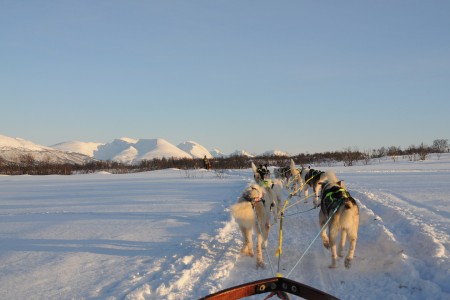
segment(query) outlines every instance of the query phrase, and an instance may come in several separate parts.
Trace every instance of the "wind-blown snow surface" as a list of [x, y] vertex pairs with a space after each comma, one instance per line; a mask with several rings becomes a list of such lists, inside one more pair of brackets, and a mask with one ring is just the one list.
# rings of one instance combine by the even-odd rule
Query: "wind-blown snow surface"
[[[242, 257], [239, 252], [242, 243], [239, 230], [230, 216], [229, 208], [252, 178], [250, 169], [225, 172], [223, 177], [213, 171], [181, 171], [172, 169], [145, 173], [122, 175], [101, 174], [60, 176], [0, 176], [0, 299], [196, 299], [212, 292], [246, 282], [271, 277], [277, 272], [278, 225], [274, 225], [270, 234], [268, 251], [264, 253], [268, 268], [256, 270], [254, 258]], [[283, 254], [280, 261], [280, 272], [292, 279], [318, 288], [343, 299], [450, 299], [450, 198], [450, 157], [444, 154], [439, 160], [434, 156], [423, 162], [381, 160], [367, 166], [343, 167], [316, 167], [323, 170], [334, 169], [360, 205], [360, 229], [352, 269], [344, 269], [343, 259], [338, 260], [338, 268], [329, 270], [330, 254], [315, 237], [319, 231], [318, 211], [314, 210], [286, 217], [283, 228]], [[286, 213], [302, 212], [311, 208], [312, 204], [301, 201]], [[304, 253], [304, 258], [292, 269]]]

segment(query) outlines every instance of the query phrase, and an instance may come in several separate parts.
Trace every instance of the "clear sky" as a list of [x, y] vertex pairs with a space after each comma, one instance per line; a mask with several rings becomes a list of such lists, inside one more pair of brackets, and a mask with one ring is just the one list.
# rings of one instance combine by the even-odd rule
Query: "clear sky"
[[209, 149], [217, 147], [227, 154], [241, 148], [256, 153], [277, 149], [294, 154], [341, 150], [350, 147], [366, 150], [392, 146], [429, 145], [436, 139], [450, 139], [450, 1], [421, 0], [287, 1], [242, 0], [164, 1], [30, 1], [0, 0], [0, 97], [1, 105], [0, 134], [27, 139], [42, 145], [52, 145], [64, 141], [109, 142], [118, 137], [147, 138], [162, 138], [176, 145], [184, 141], [195, 141]]

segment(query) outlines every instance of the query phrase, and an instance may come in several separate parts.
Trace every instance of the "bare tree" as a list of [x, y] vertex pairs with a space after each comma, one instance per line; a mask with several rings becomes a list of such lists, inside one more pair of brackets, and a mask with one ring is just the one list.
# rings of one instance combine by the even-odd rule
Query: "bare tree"
[[372, 150], [366, 150], [361, 154], [362, 156], [363, 164], [365, 165], [369, 165], [370, 163], [371, 157], [371, 153], [375, 152]]
[[361, 152], [359, 152], [355, 147], [353, 150], [349, 147], [343, 150], [343, 158], [344, 166], [353, 166], [355, 162], [359, 160], [362, 156]]
[[437, 139], [433, 141], [433, 145], [432, 147], [433, 149], [437, 155], [438, 159], [440, 159], [441, 154], [444, 152], [449, 151], [449, 148], [448, 139]]
[[392, 158], [394, 162], [397, 160], [397, 156], [401, 153], [401, 149], [400, 147], [392, 146], [390, 147], [389, 147], [386, 154]]
[[428, 150], [429, 148], [422, 142], [420, 146], [418, 148], [418, 153], [420, 160], [425, 160], [427, 156], [428, 152]]

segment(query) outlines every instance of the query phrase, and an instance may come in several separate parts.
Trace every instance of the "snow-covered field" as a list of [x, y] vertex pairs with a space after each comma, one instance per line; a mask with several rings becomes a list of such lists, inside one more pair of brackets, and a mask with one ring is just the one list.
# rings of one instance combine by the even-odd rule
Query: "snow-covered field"
[[[330, 254], [315, 237], [319, 231], [318, 209], [286, 217], [283, 232], [283, 252], [279, 269], [275, 253], [278, 246], [278, 226], [274, 225], [270, 235], [266, 269], [255, 270], [255, 258], [240, 257], [241, 238], [239, 230], [230, 216], [229, 208], [252, 179], [251, 169], [226, 171], [223, 177], [213, 171], [192, 171], [168, 170], [126, 175], [97, 174], [65, 176], [0, 176], [0, 299], [196, 299], [215, 291], [246, 282], [274, 276], [278, 271], [289, 278], [315, 287], [343, 299], [450, 299], [450, 155], [444, 154], [439, 159], [434, 155], [421, 162], [412, 162], [402, 159], [395, 162], [389, 159], [377, 160], [366, 166], [342, 167], [314, 167], [321, 170], [334, 169], [360, 205], [360, 227], [354, 262], [351, 269], [345, 269], [341, 258], [337, 269], [329, 269]], [[312, 203], [299, 203], [288, 211], [292, 213], [308, 210]], [[293, 267], [312, 242], [312, 246], [294, 270]]]

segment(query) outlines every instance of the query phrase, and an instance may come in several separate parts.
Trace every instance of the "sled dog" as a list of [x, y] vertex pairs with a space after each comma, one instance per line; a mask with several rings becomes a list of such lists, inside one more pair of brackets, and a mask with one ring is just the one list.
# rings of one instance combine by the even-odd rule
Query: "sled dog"
[[290, 167], [288, 166], [285, 167], [275, 168], [274, 171], [275, 178], [280, 179], [283, 181], [288, 180], [291, 175]]
[[283, 182], [279, 179], [274, 180], [270, 179], [270, 172], [267, 168], [267, 165], [257, 167], [252, 161], [251, 166], [253, 171], [255, 182], [265, 189], [266, 198], [272, 207], [272, 210], [275, 221], [280, 217], [281, 213], [282, 198]]
[[[336, 264], [337, 256], [342, 257], [346, 241], [348, 238], [350, 245], [345, 261], [345, 267], [350, 269], [354, 253], [358, 234], [359, 220], [359, 208], [356, 202], [346, 190], [342, 181], [333, 182], [329, 181], [325, 181], [322, 185], [321, 196], [321, 202], [319, 216], [319, 220], [321, 228], [325, 225], [329, 218], [332, 217], [326, 228], [321, 232], [321, 236], [324, 247], [331, 250], [331, 263], [328, 268], [335, 268]], [[340, 233], [340, 242], [336, 253], [336, 241]]]
[[264, 262], [262, 252], [263, 247], [267, 246], [267, 241], [270, 228], [270, 205], [266, 199], [267, 194], [267, 190], [257, 184], [252, 184], [244, 190], [237, 203], [231, 206], [231, 214], [239, 226], [243, 236], [243, 246], [240, 253], [253, 257], [254, 255], [252, 236], [252, 232], [254, 231], [257, 237], [256, 256], [256, 268], [260, 267], [264, 268]]
[[337, 182], [338, 180], [334, 171], [325, 171], [327, 172], [319, 171], [314, 169], [301, 167], [301, 169], [296, 169], [294, 161], [291, 158], [291, 167], [292, 183], [293, 195], [298, 194], [296, 195], [301, 196], [301, 192], [304, 191], [305, 202], [308, 202], [308, 197], [309, 193], [308, 190], [310, 186], [312, 188], [315, 195], [313, 202], [314, 206], [318, 207], [320, 204], [319, 197], [321, 186], [323, 182], [328, 181]]

